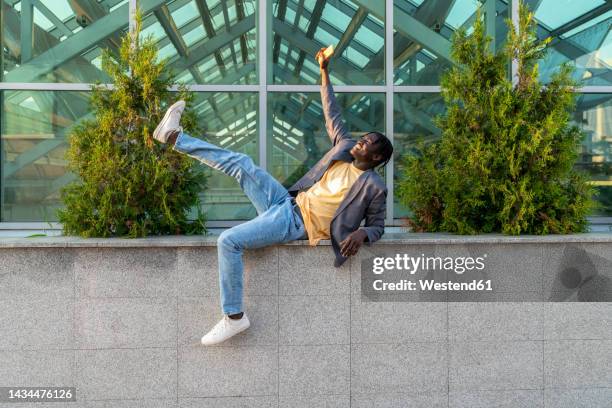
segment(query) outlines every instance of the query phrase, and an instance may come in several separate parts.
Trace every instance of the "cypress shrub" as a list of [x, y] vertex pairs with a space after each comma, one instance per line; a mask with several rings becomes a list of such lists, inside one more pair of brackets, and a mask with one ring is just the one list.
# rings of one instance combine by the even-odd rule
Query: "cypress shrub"
[[[117, 60], [107, 50], [103, 50], [101, 67], [112, 80], [113, 87], [109, 89], [99, 84], [93, 87], [90, 100], [91, 115], [74, 126], [68, 136], [69, 147], [66, 153], [69, 169], [79, 178], [61, 189], [61, 195], [65, 208], [58, 210], [58, 217], [63, 226], [64, 234], [88, 237], [108, 237], [115, 236], [138, 237], [153, 235], [206, 233], [205, 216], [200, 209], [199, 193], [206, 185], [206, 176], [191, 159], [154, 140], [151, 135], [169, 105], [180, 99], [187, 100], [187, 108], [180, 123], [186, 131], [197, 132], [195, 114], [188, 109], [193, 96], [183, 85], [178, 85], [178, 92], [171, 92], [167, 89], [175, 84], [175, 75], [167, 70], [167, 60], [158, 61], [156, 44], [151, 36], [140, 39], [141, 17], [138, 14], [135, 30], [123, 37]], [[188, 220], [189, 211], [195, 206], [197, 210], [196, 220]]]
[[[574, 168], [583, 133], [569, 122], [575, 105], [574, 82], [571, 77], [572, 67], [564, 64], [545, 86], [539, 80], [537, 61], [543, 56], [550, 39], [537, 40], [534, 15], [521, 3], [518, 31], [508, 19], [509, 31], [505, 48], [492, 53], [480, 14], [476, 20], [470, 35], [463, 29], [457, 30], [452, 40], [452, 58], [456, 64], [442, 78], [441, 86], [447, 112], [437, 118], [435, 123], [442, 131], [442, 139], [426, 146], [422, 141], [413, 151], [401, 158], [402, 174], [397, 191], [399, 199], [412, 213], [406, 220], [413, 230], [432, 232], [442, 231], [463, 234], [498, 232], [506, 234], [537, 234], [581, 232], [588, 230], [587, 217], [596, 204], [593, 198], [595, 191], [585, 175]], [[508, 75], [508, 65], [513, 58], [518, 64], [518, 77], [515, 84]]]

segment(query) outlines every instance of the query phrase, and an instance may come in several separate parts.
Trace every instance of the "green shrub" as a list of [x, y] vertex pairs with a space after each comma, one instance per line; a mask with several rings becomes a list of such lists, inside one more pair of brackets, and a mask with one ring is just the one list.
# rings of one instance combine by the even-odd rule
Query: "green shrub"
[[[570, 125], [570, 116], [575, 104], [573, 89], [576, 85], [571, 78], [572, 69], [564, 64], [545, 87], [540, 83], [537, 62], [544, 54], [549, 39], [539, 42], [535, 34], [535, 20], [527, 8], [521, 4], [518, 31], [508, 20], [509, 32], [505, 49], [492, 53], [480, 14], [475, 22], [470, 36], [462, 28], [456, 32], [452, 41], [452, 58], [457, 64], [443, 76], [441, 85], [448, 112], [435, 120], [442, 132], [441, 140], [429, 146], [421, 144], [415, 153], [402, 157], [403, 175], [397, 191], [400, 201], [413, 213], [406, 221], [416, 231], [443, 231], [464, 234], [491, 232], [539, 234], [580, 232], [588, 229], [586, 217], [595, 206], [593, 198], [595, 191], [583, 174], [573, 168], [583, 133], [576, 127]], [[514, 86], [508, 75], [508, 64], [513, 57], [518, 62], [518, 79]]]
[[[97, 237], [121, 236], [138, 237], [149, 235], [206, 233], [205, 216], [200, 210], [199, 192], [206, 186], [206, 178], [191, 159], [152, 139], [152, 133], [169, 105], [179, 99], [186, 99], [188, 108], [193, 96], [181, 85], [178, 92], [168, 92], [168, 87], [175, 84], [175, 76], [167, 71], [166, 61], [157, 61], [157, 49], [153, 38], [139, 39], [140, 15], [135, 30], [123, 38], [117, 61], [105, 50], [102, 56], [102, 69], [112, 78], [113, 90], [99, 85], [94, 86], [90, 100], [92, 115], [75, 126], [69, 135], [69, 148], [66, 153], [70, 169], [79, 179], [63, 188], [61, 193], [65, 208], [58, 211], [59, 222], [63, 223], [64, 234]], [[186, 131], [197, 131], [194, 113], [187, 109], [181, 122]], [[198, 209], [197, 219], [190, 221], [187, 217], [192, 206]]]

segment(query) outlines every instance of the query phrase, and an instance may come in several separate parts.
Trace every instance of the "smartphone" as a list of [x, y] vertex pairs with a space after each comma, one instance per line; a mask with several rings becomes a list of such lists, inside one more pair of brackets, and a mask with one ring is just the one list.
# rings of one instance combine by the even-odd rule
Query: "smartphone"
[[330, 45], [324, 50], [323, 54], [326, 59], [328, 59], [333, 55], [334, 51], [334, 47], [333, 45]]

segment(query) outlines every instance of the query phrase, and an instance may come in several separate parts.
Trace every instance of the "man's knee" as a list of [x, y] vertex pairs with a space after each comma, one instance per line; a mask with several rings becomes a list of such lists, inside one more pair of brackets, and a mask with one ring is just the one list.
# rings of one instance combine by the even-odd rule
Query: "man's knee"
[[238, 250], [242, 249], [239, 243], [236, 239], [236, 235], [234, 231], [230, 228], [223, 231], [219, 236], [217, 240], [217, 244], [220, 249]]
[[225, 173], [235, 178], [241, 177], [243, 173], [253, 173], [255, 167], [254, 162], [251, 157], [243, 153], [237, 152], [233, 152], [231, 158], [226, 162], [225, 166]]

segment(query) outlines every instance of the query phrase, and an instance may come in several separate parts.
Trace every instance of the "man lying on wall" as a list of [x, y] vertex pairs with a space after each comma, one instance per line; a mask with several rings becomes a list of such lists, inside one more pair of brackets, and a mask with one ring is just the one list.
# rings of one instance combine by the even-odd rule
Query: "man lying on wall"
[[[387, 191], [384, 180], [373, 170], [378, 166], [385, 166], [390, 160], [393, 150], [391, 142], [379, 132], [367, 132], [358, 141], [351, 138], [343, 122], [329, 78], [328, 67], [330, 53], [322, 49], [316, 55], [322, 77], [321, 96], [327, 132], [333, 145], [320, 161], [289, 189], [284, 187], [266, 171], [255, 165], [252, 159], [244, 154], [227, 150], [186, 134], [180, 126], [180, 119], [185, 106], [185, 101], [179, 101], [171, 106], [154, 132], [155, 140], [173, 145], [174, 150], [184, 153], [215, 169], [235, 178], [259, 214], [251, 220], [223, 231], [218, 238], [218, 261], [222, 311], [224, 316], [200, 341], [205, 345], [219, 344], [251, 326], [243, 308], [243, 251], [301, 239], [308, 239], [310, 245], [315, 246], [322, 239], [330, 239], [335, 256], [334, 266], [339, 267], [351, 256], [355, 255], [364, 242], [370, 244], [378, 240], [384, 232]], [[359, 226], [365, 218], [364, 226]]]

